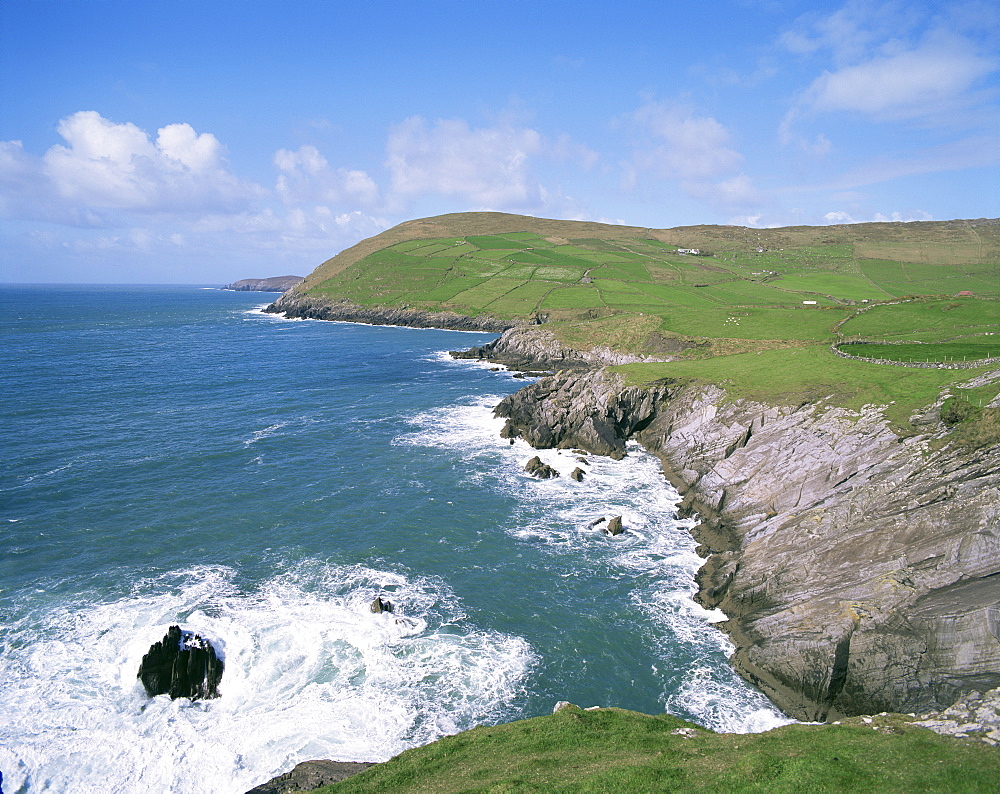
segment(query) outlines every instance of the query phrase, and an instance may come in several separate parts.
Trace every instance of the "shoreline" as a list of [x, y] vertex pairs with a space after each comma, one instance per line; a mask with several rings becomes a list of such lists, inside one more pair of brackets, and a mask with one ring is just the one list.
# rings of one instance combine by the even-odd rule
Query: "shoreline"
[[[622, 457], [626, 440], [633, 439], [658, 458], [664, 476], [682, 495], [682, 510], [701, 519], [692, 532], [704, 561], [695, 578], [697, 603], [728, 615], [718, 627], [736, 644], [731, 665], [786, 713], [809, 722], [882, 711], [928, 711], [946, 707], [965, 694], [1000, 687], [996, 645], [1000, 637], [1000, 594], [990, 577], [1000, 573], [1000, 538], [976, 529], [996, 521], [998, 506], [986, 494], [1000, 486], [1000, 449], [973, 456], [942, 442], [949, 430], [940, 420], [941, 399], [924, 412], [913, 436], [898, 437], [875, 405], [853, 412], [817, 401], [796, 406], [778, 406], [728, 399], [724, 388], [672, 381], [631, 388], [605, 369], [611, 351], [578, 351], [563, 347], [543, 326], [521, 324], [480, 348], [452, 352], [453, 357], [482, 360], [543, 378], [501, 401], [494, 413], [508, 420], [501, 437], [520, 437], [536, 448], [578, 447], [594, 454]], [[428, 327], [439, 317], [418, 311], [365, 310], [367, 316], [350, 320], [370, 324], [387, 316], [406, 327]], [[289, 305], [317, 319], [338, 319], [290, 291], [269, 308], [272, 312]], [[336, 304], [335, 315], [357, 311], [351, 304]], [[482, 323], [485, 318], [463, 318], [460, 325]]]
[[267, 314], [282, 314], [288, 319], [309, 319], [352, 322], [361, 324], [449, 330], [502, 333], [517, 324], [503, 321], [488, 315], [472, 317], [445, 312], [436, 313], [405, 307], [398, 308], [366, 307], [344, 301], [333, 301], [303, 296], [290, 289], [263, 310]]
[[[812, 646], [830, 649], [818, 667], [805, 671], [822, 677], [820, 688], [810, 692], [796, 682], [778, 678], [748, 654], [762, 639], [752, 608], [756, 600], [733, 597], [734, 583], [739, 584], [740, 556], [759, 539], [753, 529], [780, 516], [795, 516], [795, 510], [753, 512], [744, 493], [752, 476], [736, 484], [718, 477], [717, 465], [734, 472], [771, 432], [777, 439], [801, 426], [822, 435], [844, 419], [844, 411], [817, 406], [775, 407], [739, 401], [726, 405], [723, 390], [668, 382], [648, 389], [615, 385], [602, 394], [591, 388], [588, 399], [580, 403], [572, 387], [588, 379], [609, 379], [600, 364], [580, 358], [561, 370], [515, 392], [496, 406], [495, 415], [502, 416], [499, 405], [534, 392], [542, 394], [539, 403], [563, 401], [563, 420], [573, 412], [605, 413], [623, 443], [632, 439], [657, 458], [663, 478], [680, 493], [679, 517], [697, 516], [700, 522], [690, 529], [704, 562], [695, 575], [695, 601], [705, 608], [722, 610], [727, 619], [712, 625], [730, 638], [738, 650], [729, 662], [739, 675], [765, 693], [778, 708], [795, 716], [812, 717], [809, 721], [832, 722], [845, 717], [905, 709], [857, 708], [861, 700], [836, 702], [858, 675], [851, 646], [852, 634], [865, 635], [860, 619], [851, 624], [847, 643], [828, 633]], [[944, 734], [964, 736], [969, 727], [951, 714], [965, 701], [975, 703], [976, 690], [938, 690], [935, 708], [913, 708], [912, 722]], [[926, 435], [914, 442], [894, 436], [887, 440], [884, 429], [866, 415], [847, 420], [863, 426], [853, 436], [864, 440], [866, 430], [882, 441], [881, 447], [918, 447]], [[531, 358], [492, 357], [486, 349], [474, 348], [469, 355], [450, 353], [455, 358], [475, 359], [522, 371], [532, 369]], [[578, 436], [549, 439], [556, 443], [538, 445], [521, 433], [507, 434], [507, 427], [501, 437], [518, 435], [534, 447], [583, 448], [595, 454], [608, 455], [608, 448], [596, 449]], [[702, 436], [687, 434], [691, 428], [675, 426], [676, 418], [696, 414], [707, 418]], [[534, 414], [535, 429], [553, 430], [542, 414]], [[996, 725], [985, 722], [980, 733], [997, 732]], [[980, 687], [997, 696], [996, 685]], [[654, 397], [643, 403], [640, 392]], [[843, 439], [852, 436], [839, 427]], [[592, 433], [594, 439], [601, 442], [601, 433]], [[548, 369], [558, 361], [545, 360]], [[770, 656], [782, 665], [780, 654]], [[673, 402], [672, 411], [663, 408]]]

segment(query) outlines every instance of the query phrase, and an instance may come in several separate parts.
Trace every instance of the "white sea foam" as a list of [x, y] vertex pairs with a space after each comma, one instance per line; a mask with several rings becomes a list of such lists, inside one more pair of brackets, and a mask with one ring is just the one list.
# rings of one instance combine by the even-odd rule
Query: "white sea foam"
[[[384, 760], [403, 750], [495, 717], [517, 696], [534, 658], [525, 640], [465, 626], [461, 606], [442, 582], [361, 567], [311, 563], [288, 570], [248, 592], [239, 589], [233, 569], [206, 566], [140, 582], [128, 597], [103, 603], [57, 604], [34, 609], [3, 629], [5, 647], [0, 663], [0, 766], [8, 791], [139, 792], [242, 792], [306, 759]], [[146, 697], [135, 676], [142, 656], [173, 622], [196, 631], [220, 648], [226, 664], [219, 700], [197, 702]], [[372, 614], [368, 605], [378, 593], [394, 601], [396, 613]]]
[[[399, 438], [396, 442], [454, 449], [469, 465], [468, 479], [483, 487], [496, 487], [516, 495], [525, 507], [506, 530], [522, 540], [540, 543], [558, 553], [577, 554], [580, 565], [610, 566], [611, 570], [636, 579], [631, 599], [655, 635], [654, 645], [664, 662], [655, 668], [664, 686], [662, 704], [665, 709], [716, 730], [732, 732], [761, 731], [789, 722], [762, 694], [748, 685], [725, 662], [733, 649], [726, 636], [710, 624], [726, 617], [717, 611], [705, 610], [693, 601], [694, 575], [702, 563], [689, 531], [694, 522], [675, 517], [679, 495], [664, 479], [658, 459], [630, 443], [627, 457], [621, 461], [564, 450], [534, 450], [520, 440], [512, 444], [498, 437], [505, 420], [495, 418], [491, 411], [500, 398], [485, 396], [462, 404], [417, 415], [411, 420], [416, 430]], [[538, 481], [524, 473], [525, 461], [536, 455], [559, 472], [559, 478]], [[605, 538], [598, 520], [620, 515], [626, 533], [614, 538]], [[573, 481], [568, 475], [579, 466], [584, 472], [582, 483]]]
[[250, 438], [243, 441], [244, 448], [251, 446], [260, 440], [274, 435], [288, 424], [287, 422], [280, 422], [269, 426], [261, 430], [255, 431]]

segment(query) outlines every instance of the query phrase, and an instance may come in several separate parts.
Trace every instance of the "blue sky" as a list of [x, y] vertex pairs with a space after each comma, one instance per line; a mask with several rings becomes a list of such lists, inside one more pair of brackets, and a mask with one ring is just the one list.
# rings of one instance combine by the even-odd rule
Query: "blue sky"
[[855, 2], [822, 4], [784, 0], [594, 3], [506, 0], [197, 0], [1, 0], [0, 22], [0, 282], [222, 283], [241, 278], [306, 272], [345, 247], [404, 220], [449, 212], [484, 209], [663, 228], [704, 222], [763, 226], [1000, 216], [1000, 9], [995, 2]]

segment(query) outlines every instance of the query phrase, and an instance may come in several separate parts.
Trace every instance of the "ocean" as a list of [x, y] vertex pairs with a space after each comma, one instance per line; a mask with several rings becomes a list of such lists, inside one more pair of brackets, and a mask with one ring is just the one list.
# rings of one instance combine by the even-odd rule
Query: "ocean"
[[[788, 720], [727, 666], [731, 645], [711, 623], [724, 618], [693, 603], [693, 577], [701, 561], [656, 459], [635, 445], [622, 462], [503, 441], [491, 408], [526, 382], [477, 362], [452, 360], [446, 351], [483, 344], [495, 335], [284, 319], [259, 311], [274, 296], [187, 286], [2, 286], [0, 319], [3, 449], [0, 458], [0, 766], [4, 792], [242, 792], [310, 758], [379, 762], [415, 745], [479, 725], [550, 713], [558, 701], [676, 714], [716, 730], [745, 732], [768, 729]], [[211, 639], [226, 660], [220, 699], [196, 702], [147, 697], [136, 677], [142, 654], [175, 623]], [[544, 482], [526, 476], [523, 464], [536, 453], [564, 475]], [[622, 515], [626, 533], [611, 539], [589, 525], [610, 515]], [[394, 613], [373, 614], [368, 606], [377, 595], [394, 603]], [[581, 484], [567, 476], [578, 465], [587, 472]]]

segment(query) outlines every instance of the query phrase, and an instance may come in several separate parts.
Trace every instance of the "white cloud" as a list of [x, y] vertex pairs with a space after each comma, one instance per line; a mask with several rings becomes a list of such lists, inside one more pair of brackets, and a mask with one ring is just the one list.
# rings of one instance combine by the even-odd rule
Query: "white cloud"
[[305, 144], [296, 151], [281, 149], [274, 155], [274, 162], [280, 171], [276, 187], [279, 197], [287, 204], [298, 204], [316, 202], [323, 204], [355, 203], [370, 206], [378, 200], [379, 190], [373, 179], [365, 171], [340, 168], [334, 170], [316, 148]]
[[229, 170], [223, 145], [210, 133], [197, 134], [188, 124], [170, 124], [160, 129], [155, 142], [143, 131], [131, 123], [120, 124], [109, 121], [93, 111], [80, 111], [62, 120], [57, 129], [69, 146], [55, 145], [42, 156], [42, 170], [60, 196], [72, 202], [92, 207], [143, 212], [197, 212], [209, 209], [237, 209], [264, 194], [259, 186], [241, 181]]
[[359, 211], [337, 212], [326, 206], [315, 206], [306, 208], [291, 208], [280, 214], [268, 208], [258, 211], [227, 215], [212, 215], [201, 218], [191, 227], [192, 235], [208, 238], [217, 237], [240, 241], [239, 245], [256, 249], [306, 251], [328, 256], [340, 249], [384, 230], [391, 225], [386, 219], [369, 215]]
[[856, 218], [847, 212], [839, 210], [828, 212], [823, 215], [823, 220], [828, 224], [849, 224], [871, 222], [904, 222], [904, 223], [933, 220], [933, 216], [928, 212], [921, 210], [895, 211], [891, 212], [887, 215], [882, 213], [875, 213], [871, 218]]
[[62, 120], [56, 128], [68, 145], [54, 145], [39, 158], [26, 153], [18, 141], [0, 143], [0, 209], [8, 215], [84, 225], [102, 225], [109, 222], [109, 210], [145, 213], [194, 213], [209, 210], [238, 210], [265, 193], [258, 185], [240, 180], [228, 169], [224, 148], [212, 134], [197, 134], [188, 124], [171, 124], [159, 129], [156, 141], [132, 123], [113, 123], [93, 111], [80, 111]]
[[961, 42], [934, 42], [921, 47], [887, 56], [879, 56], [834, 72], [827, 72], [816, 79], [805, 93], [803, 104], [819, 112], [855, 111], [879, 118], [905, 118], [935, 114], [954, 108], [977, 80], [996, 70], [997, 60], [977, 55]]
[[[815, 64], [818, 72], [798, 95], [778, 129], [782, 143], [798, 142], [807, 151], [815, 147], [793, 131], [801, 121], [819, 114], [857, 114], [878, 122], [909, 121], [936, 127], [978, 127], [989, 114], [987, 107], [996, 94], [980, 89], [986, 78], [1000, 70], [1000, 61], [989, 28], [1000, 20], [995, 8], [970, 4], [958, 4], [933, 10], [921, 4], [850, 2], [830, 15], [806, 15], [778, 39], [786, 50], [803, 57], [803, 64]], [[980, 20], [978, 25], [971, 24], [972, 16]], [[828, 68], [818, 71], [824, 60]]]
[[540, 207], [545, 204], [545, 191], [531, 173], [531, 159], [544, 151], [543, 137], [533, 129], [506, 125], [475, 129], [462, 119], [438, 120], [431, 125], [420, 116], [412, 116], [393, 128], [388, 138], [386, 165], [391, 174], [391, 189], [395, 200], [404, 201], [429, 194], [460, 198], [479, 207], [496, 209]]
[[798, 55], [811, 55], [821, 51], [829, 51], [837, 64], [853, 62], [867, 56], [876, 44], [887, 39], [897, 39], [909, 35], [920, 20], [920, 10], [913, 5], [896, 2], [873, 3], [869, 0], [851, 0], [830, 14], [823, 15], [813, 12], [804, 15], [797, 20], [794, 25], [779, 36], [779, 44], [792, 53]]
[[832, 211], [825, 214], [823, 217], [826, 222], [830, 224], [836, 224], [853, 223], [857, 222], [846, 212], [842, 211]]
[[712, 117], [694, 115], [684, 109], [659, 102], [649, 102], [628, 117], [635, 139], [635, 146], [630, 160], [624, 164], [624, 187], [630, 191], [649, 179], [674, 181], [689, 195], [730, 211], [746, 210], [761, 200], [750, 179], [742, 170], [744, 158], [732, 145], [732, 136], [724, 126]]
[[634, 113], [632, 119], [647, 144], [635, 153], [635, 164], [661, 178], [673, 178], [688, 181], [709, 179], [738, 170], [743, 162], [742, 156], [730, 146], [731, 136], [724, 126], [711, 117], [697, 117], [663, 103], [649, 103]]

